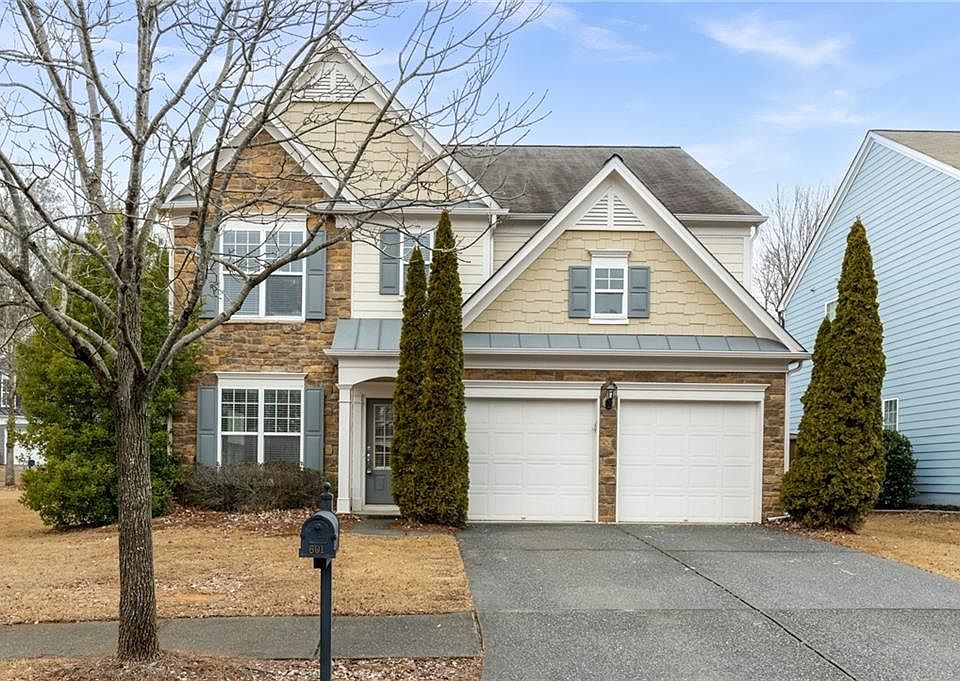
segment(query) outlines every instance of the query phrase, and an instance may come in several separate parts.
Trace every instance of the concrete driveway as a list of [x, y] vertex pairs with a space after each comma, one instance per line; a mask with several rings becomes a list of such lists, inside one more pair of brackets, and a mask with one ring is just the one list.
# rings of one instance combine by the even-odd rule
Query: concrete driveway
[[485, 654], [484, 681], [582, 680], [799, 680], [830, 681], [837, 679], [936, 681], [960, 679], [960, 583], [856, 551], [762, 527], [742, 526], [576, 525], [484, 525], [473, 525], [460, 534], [460, 542], [477, 609]]

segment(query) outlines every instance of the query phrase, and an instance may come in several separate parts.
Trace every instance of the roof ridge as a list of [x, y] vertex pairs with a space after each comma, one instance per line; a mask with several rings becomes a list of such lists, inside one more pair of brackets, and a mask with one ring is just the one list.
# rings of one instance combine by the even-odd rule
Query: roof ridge
[[920, 129], [898, 128], [876, 128], [869, 131], [876, 133], [892, 132], [917, 133], [960, 134], [960, 130], [948, 129]]

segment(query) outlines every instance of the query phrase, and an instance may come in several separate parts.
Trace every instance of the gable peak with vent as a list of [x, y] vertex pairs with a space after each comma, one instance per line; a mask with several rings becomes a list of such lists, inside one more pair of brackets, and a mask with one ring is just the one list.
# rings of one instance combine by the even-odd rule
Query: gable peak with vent
[[575, 229], [609, 229], [632, 230], [645, 230], [647, 226], [642, 218], [635, 213], [626, 203], [612, 185], [606, 188], [597, 199], [575, 223]]

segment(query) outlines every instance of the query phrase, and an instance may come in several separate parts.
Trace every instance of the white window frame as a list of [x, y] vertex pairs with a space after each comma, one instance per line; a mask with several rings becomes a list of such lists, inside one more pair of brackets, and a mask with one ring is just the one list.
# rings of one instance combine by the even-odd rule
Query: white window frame
[[[270, 222], [261, 222], [251, 219], [227, 221], [224, 226], [221, 237], [228, 232], [241, 231], [259, 232], [259, 243], [256, 253], [249, 256], [263, 262], [265, 258], [265, 249], [268, 238], [280, 233], [299, 233], [302, 240], [306, 239], [306, 218], [295, 218], [288, 217], [278, 220], [272, 218]], [[307, 297], [306, 259], [301, 259], [296, 262], [300, 268], [299, 272], [284, 272], [282, 268], [269, 276], [299, 276], [301, 280], [301, 315], [266, 315], [266, 279], [253, 290], [258, 292], [258, 309], [256, 314], [247, 314], [238, 309], [231, 318], [240, 321], [260, 320], [284, 322], [300, 322], [305, 320]], [[223, 312], [226, 301], [225, 286], [225, 277], [231, 273], [222, 263], [219, 268], [220, 289], [218, 299], [219, 312]], [[225, 248], [221, 245], [221, 250], [225, 253]]]
[[428, 279], [432, 259], [435, 234], [433, 231], [419, 231], [401, 232], [400, 257], [400, 296], [405, 291], [406, 275], [409, 264], [409, 258], [413, 250], [413, 246], [411, 244], [409, 254], [406, 247], [412, 242], [417, 242], [413, 245], [419, 245], [424, 261]]
[[[824, 316], [834, 322], [836, 315], [836, 306], [838, 301], [835, 297], [834, 299], [829, 300], [824, 303]], [[833, 307], [832, 316], [830, 306], [832, 305]]]
[[[219, 378], [217, 389], [217, 466], [223, 466], [222, 449], [224, 435], [252, 435], [252, 432], [222, 431], [222, 391], [231, 389], [254, 390], [258, 391], [257, 438], [257, 464], [264, 464], [264, 440], [265, 390], [274, 389], [278, 390], [299, 391], [301, 408], [300, 427], [299, 465], [302, 469], [304, 465], [305, 423], [305, 378], [299, 374], [295, 376], [251, 377], [241, 377]], [[293, 433], [281, 433], [280, 435], [293, 435]]]
[[895, 406], [895, 421], [892, 430], [899, 432], [899, 398], [895, 397], [890, 398], [882, 398], [882, 417], [884, 429], [888, 429], [886, 416], [887, 414], [887, 404], [892, 402]]
[[7, 405], [7, 398], [8, 400], [7, 391], [9, 390], [10, 382], [10, 377], [4, 373], [0, 373], [0, 408], [5, 408]]
[[[629, 273], [628, 252], [620, 251], [591, 251], [592, 256], [590, 272], [590, 323], [605, 324], [628, 324], [628, 277]], [[621, 313], [597, 313], [596, 308], [596, 297], [598, 293], [617, 293], [617, 289], [597, 289], [596, 284], [596, 273], [598, 269], [619, 269], [623, 272], [621, 295]]]

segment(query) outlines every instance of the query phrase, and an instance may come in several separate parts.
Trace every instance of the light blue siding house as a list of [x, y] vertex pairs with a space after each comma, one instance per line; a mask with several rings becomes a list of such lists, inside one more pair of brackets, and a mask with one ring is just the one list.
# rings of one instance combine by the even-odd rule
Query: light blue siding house
[[[957, 301], [960, 290], [960, 132], [874, 130], [868, 133], [780, 305], [786, 329], [811, 351], [822, 316], [832, 313], [847, 233], [857, 215], [863, 220], [870, 241], [879, 285], [879, 309], [883, 325], [887, 370], [883, 393], [885, 426], [898, 429], [912, 441], [918, 464], [916, 480], [921, 504], [960, 505], [960, 324], [957, 320]], [[795, 434], [802, 414], [800, 399], [808, 384], [811, 366], [807, 361], [790, 379], [789, 430]]]

